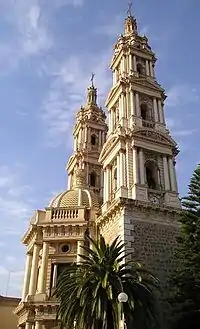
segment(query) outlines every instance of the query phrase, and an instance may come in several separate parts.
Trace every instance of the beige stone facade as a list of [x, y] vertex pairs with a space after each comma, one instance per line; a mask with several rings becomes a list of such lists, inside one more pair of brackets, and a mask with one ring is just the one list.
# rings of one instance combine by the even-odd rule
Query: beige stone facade
[[20, 301], [20, 299], [19, 298], [9, 297], [0, 296], [0, 328], [3, 329], [16, 329], [17, 327], [17, 316], [12, 313]]
[[110, 242], [118, 236], [127, 243], [127, 247], [132, 251], [132, 256], [154, 272], [165, 286], [169, 272], [173, 265], [173, 253], [175, 238], [179, 228], [177, 220], [181, 210], [176, 178], [175, 159], [178, 152], [177, 146], [165, 124], [164, 103], [166, 97], [163, 89], [158, 83], [155, 76], [155, 66], [156, 58], [149, 45], [147, 37], [138, 35], [136, 19], [130, 13], [125, 21], [125, 30], [115, 44], [111, 67], [113, 78], [113, 84], [106, 101], [106, 106], [108, 110], [108, 128], [105, 121], [105, 113], [97, 104], [97, 91], [93, 84], [88, 88], [86, 105], [79, 110], [74, 131], [74, 151], [67, 164], [68, 180], [68, 190], [54, 197], [46, 209], [37, 211], [31, 220], [29, 227], [22, 241], [27, 247], [27, 257], [22, 298], [15, 311], [18, 317], [18, 327], [22, 329], [40, 329], [56, 327], [55, 319], [57, 303], [53, 295], [59, 274], [72, 262], [79, 262], [82, 251], [82, 245], [87, 243], [86, 235], [96, 236], [97, 230], [105, 236], [106, 240]]

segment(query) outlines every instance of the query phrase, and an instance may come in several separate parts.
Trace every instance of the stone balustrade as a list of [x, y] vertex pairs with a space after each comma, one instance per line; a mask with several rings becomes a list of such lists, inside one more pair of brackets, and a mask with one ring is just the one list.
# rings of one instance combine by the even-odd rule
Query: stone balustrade
[[78, 219], [79, 215], [79, 210], [77, 209], [52, 209], [51, 214], [51, 218], [52, 220], [73, 219]]

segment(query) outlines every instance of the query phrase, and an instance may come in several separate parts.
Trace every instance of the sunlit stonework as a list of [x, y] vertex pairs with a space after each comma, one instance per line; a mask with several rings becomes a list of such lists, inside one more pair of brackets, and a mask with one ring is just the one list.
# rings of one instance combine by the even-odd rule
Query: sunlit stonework
[[105, 113], [97, 104], [97, 91], [93, 84], [88, 88], [86, 104], [77, 112], [76, 123], [73, 134], [74, 138], [74, 151], [67, 164], [68, 180], [68, 190], [54, 197], [45, 210], [38, 210], [32, 218], [28, 230], [21, 241], [27, 246], [26, 263], [22, 299], [15, 311], [18, 317], [18, 327], [22, 329], [33, 329], [56, 328], [55, 322], [57, 302], [53, 295], [58, 277], [64, 268], [74, 261], [80, 262], [80, 254], [83, 252], [81, 246], [87, 243], [86, 235], [96, 237], [98, 231], [104, 235], [108, 242], [119, 236], [124, 240], [132, 251], [132, 258], [138, 260], [154, 272], [165, 286], [168, 274], [173, 265], [173, 260], [172, 256], [176, 233], [178, 229], [177, 219], [180, 212], [180, 201], [178, 195], [175, 167], [175, 158], [178, 153], [177, 145], [170, 135], [165, 123], [164, 102], [166, 97], [163, 89], [158, 83], [155, 76], [155, 66], [156, 58], [149, 45], [147, 37], [138, 35], [136, 19], [129, 12], [125, 22], [125, 29], [124, 34], [120, 36], [115, 45], [111, 66], [113, 77], [113, 84], [106, 101], [109, 123], [107, 128]]

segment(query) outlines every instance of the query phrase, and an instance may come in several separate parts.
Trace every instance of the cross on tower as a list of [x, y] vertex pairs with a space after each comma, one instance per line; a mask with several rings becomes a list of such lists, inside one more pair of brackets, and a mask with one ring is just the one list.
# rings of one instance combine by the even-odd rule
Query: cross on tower
[[90, 80], [92, 85], [92, 87], [94, 87], [94, 80], [95, 74], [93, 72]]
[[129, 1], [128, 4], [128, 8], [127, 12], [128, 16], [132, 16], [132, 1]]

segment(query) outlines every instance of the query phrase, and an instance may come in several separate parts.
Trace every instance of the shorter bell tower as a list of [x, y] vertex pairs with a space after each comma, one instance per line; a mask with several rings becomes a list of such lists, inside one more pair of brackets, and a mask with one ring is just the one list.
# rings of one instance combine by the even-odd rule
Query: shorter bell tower
[[84, 170], [86, 175], [86, 179], [88, 187], [94, 191], [98, 195], [101, 200], [102, 198], [102, 193], [103, 183], [101, 165], [98, 161], [100, 153], [104, 144], [106, 140], [107, 128], [105, 112], [97, 104], [97, 90], [94, 86], [93, 81], [94, 75], [92, 75], [91, 84], [87, 90], [87, 100], [85, 105], [81, 107], [77, 114], [76, 119], [76, 123], [73, 134], [74, 138], [74, 150], [73, 154], [70, 158], [67, 165], [68, 177], [68, 190], [73, 186], [74, 172], [75, 168], [78, 167]]

